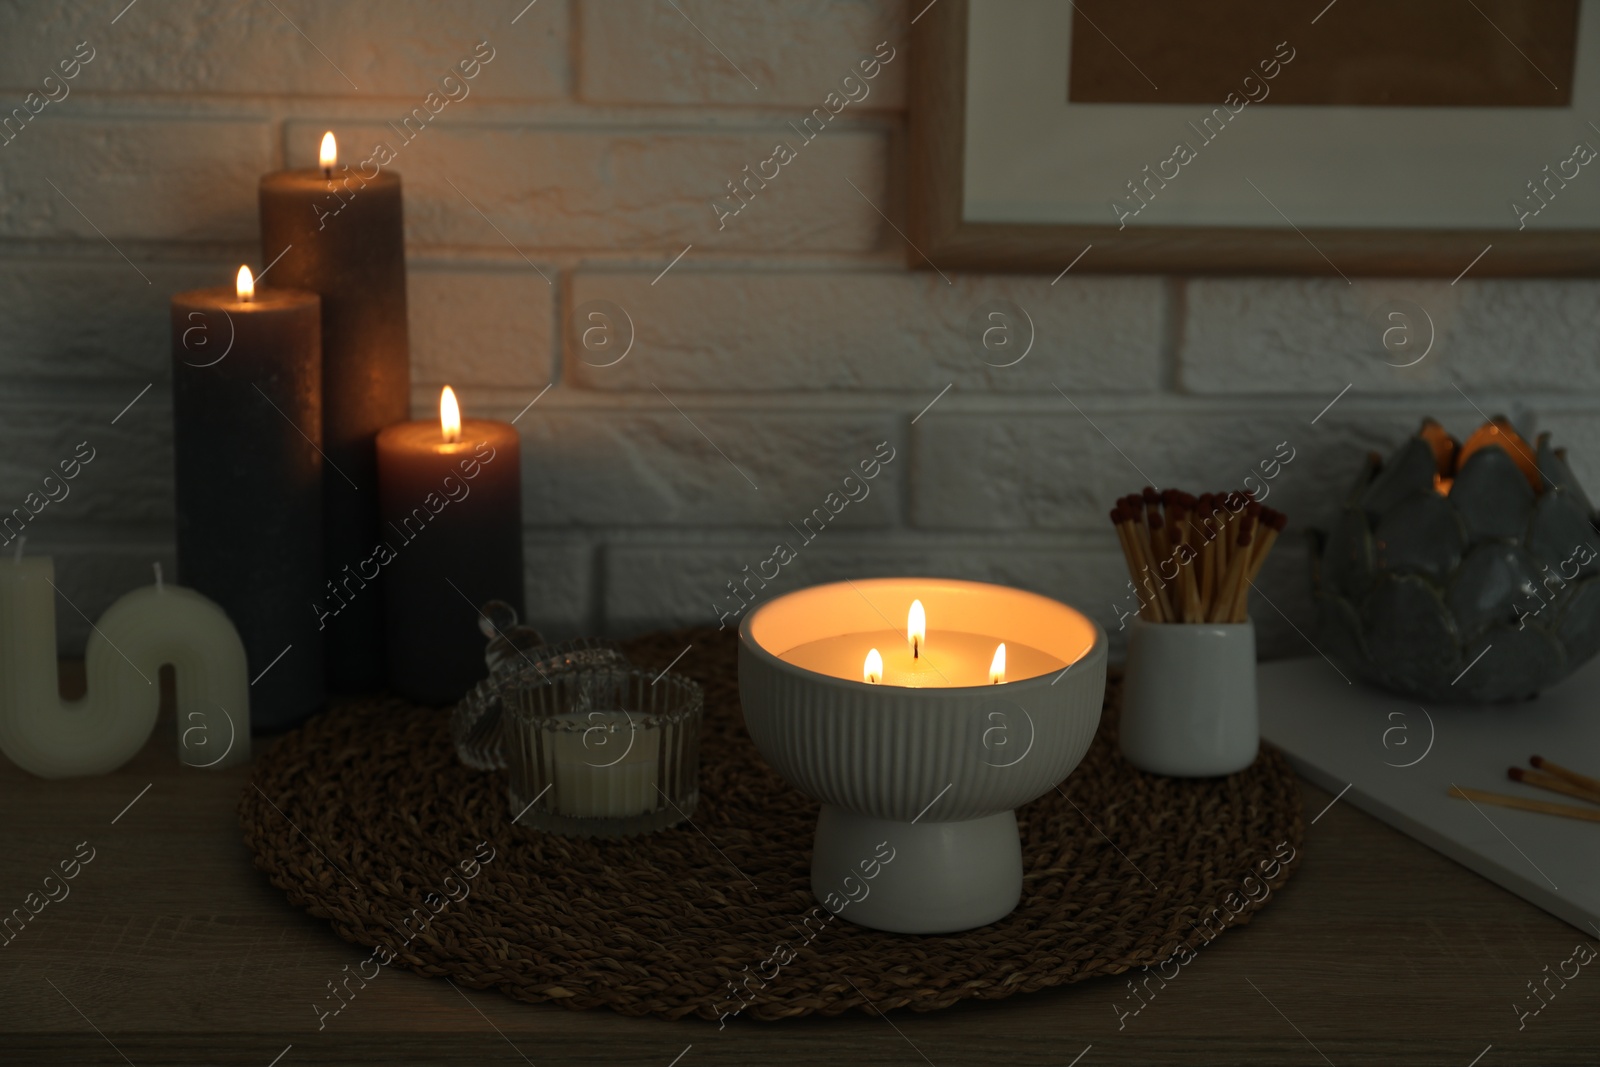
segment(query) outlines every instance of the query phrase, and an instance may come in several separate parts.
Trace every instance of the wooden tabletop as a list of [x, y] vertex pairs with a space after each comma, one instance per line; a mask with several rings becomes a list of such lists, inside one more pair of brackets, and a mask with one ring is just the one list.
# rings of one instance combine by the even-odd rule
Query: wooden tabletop
[[[0, 761], [0, 910], [21, 909], [62, 861], [90, 854], [60, 900], [46, 904], [0, 951], [0, 1064], [188, 1064], [299, 1067], [340, 1064], [605, 1065], [810, 1065], [839, 1063], [1096, 1067], [1106, 1064], [1441, 1064], [1445, 1065], [1600, 1064], [1600, 959], [1566, 981], [1554, 976], [1582, 943], [1600, 949], [1600, 934], [1576, 930], [1345, 804], [1335, 803], [1309, 827], [1297, 875], [1250, 924], [1208, 945], [1140, 1010], [1124, 979], [1106, 979], [928, 1014], [908, 1012], [780, 1022], [639, 1019], [526, 1004], [388, 967], [320, 1032], [314, 1008], [348, 963], [352, 970], [368, 953], [336, 937], [324, 922], [294, 908], [252, 867], [234, 811], [249, 772], [180, 769], [173, 723], [165, 714], [148, 746], [122, 770], [104, 777], [49, 782]], [[1316, 816], [1334, 798], [1302, 782], [1307, 817]]]

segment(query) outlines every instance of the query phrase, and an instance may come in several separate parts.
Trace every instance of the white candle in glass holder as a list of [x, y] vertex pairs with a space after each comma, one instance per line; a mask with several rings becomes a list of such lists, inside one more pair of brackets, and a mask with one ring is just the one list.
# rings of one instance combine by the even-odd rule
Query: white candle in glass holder
[[659, 805], [658, 768], [661, 745], [661, 730], [640, 725], [640, 717], [619, 711], [592, 711], [556, 717], [555, 722], [570, 722], [581, 728], [545, 730], [547, 779], [553, 783], [551, 808], [557, 814], [574, 817], [630, 817], [652, 811]]

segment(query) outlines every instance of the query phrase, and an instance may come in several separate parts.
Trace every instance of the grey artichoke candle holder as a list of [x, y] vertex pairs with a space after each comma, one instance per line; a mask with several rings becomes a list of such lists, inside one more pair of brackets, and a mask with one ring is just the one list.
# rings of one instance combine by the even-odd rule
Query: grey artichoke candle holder
[[1313, 530], [1312, 573], [1321, 651], [1368, 682], [1408, 697], [1438, 702], [1483, 703], [1526, 699], [1566, 676], [1600, 651], [1600, 540], [1591, 503], [1547, 433], [1530, 446], [1503, 417], [1497, 417], [1459, 445], [1431, 418], [1385, 462], [1374, 452], [1343, 502], [1343, 511], [1327, 533]]

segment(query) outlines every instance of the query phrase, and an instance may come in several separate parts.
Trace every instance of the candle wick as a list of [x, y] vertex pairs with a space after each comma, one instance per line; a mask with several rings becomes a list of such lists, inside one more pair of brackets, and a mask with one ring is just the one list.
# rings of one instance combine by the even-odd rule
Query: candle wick
[[160, 562], [153, 563], [156, 586], [158, 593], [164, 592], [164, 587], [162, 567]]
[[323, 171], [325, 179], [331, 181], [332, 171], [332, 167], [324, 167]]
[[18, 541], [14, 556], [14, 564], [19, 565], [22, 559], [25, 545], [27, 539], [26, 535], [22, 535]]
[[913, 653], [914, 659], [920, 658], [920, 651], [919, 640], [913, 637]]

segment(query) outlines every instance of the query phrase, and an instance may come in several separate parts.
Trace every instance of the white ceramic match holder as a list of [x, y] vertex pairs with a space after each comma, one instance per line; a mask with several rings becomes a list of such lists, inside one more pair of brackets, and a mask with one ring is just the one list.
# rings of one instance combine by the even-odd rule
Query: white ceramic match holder
[[1135, 619], [1129, 637], [1120, 732], [1120, 750], [1133, 766], [1148, 772], [1177, 777], [1210, 777], [1235, 773], [1252, 765], [1259, 750], [1260, 732], [1256, 692], [1255, 636], [1253, 622], [1218, 624], [1161, 623]]

